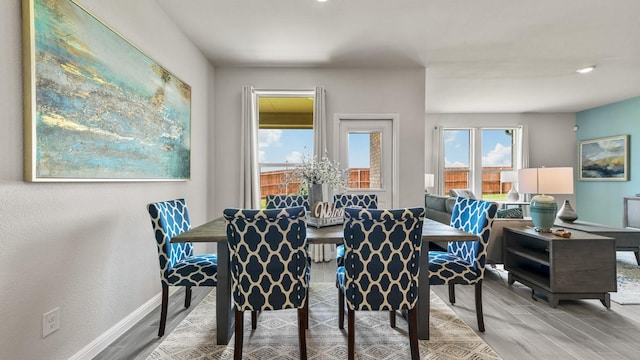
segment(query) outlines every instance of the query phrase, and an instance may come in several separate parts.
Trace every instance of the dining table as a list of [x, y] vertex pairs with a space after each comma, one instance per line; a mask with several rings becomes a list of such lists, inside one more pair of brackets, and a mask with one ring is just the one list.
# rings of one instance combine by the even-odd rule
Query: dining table
[[[218, 276], [216, 296], [216, 319], [217, 345], [227, 345], [233, 333], [234, 319], [233, 305], [231, 299], [231, 278], [229, 266], [229, 252], [227, 244], [226, 222], [222, 216], [171, 238], [171, 242], [215, 242], [217, 246], [218, 268]], [[418, 298], [417, 310], [418, 320], [418, 339], [429, 340], [430, 285], [429, 284], [429, 272], [421, 269], [429, 269], [429, 242], [445, 243], [451, 241], [479, 241], [478, 236], [436, 221], [425, 217], [422, 230], [423, 243], [421, 250], [419, 263]], [[317, 228], [312, 226], [307, 226], [307, 244], [343, 244], [343, 224], [330, 226]]]

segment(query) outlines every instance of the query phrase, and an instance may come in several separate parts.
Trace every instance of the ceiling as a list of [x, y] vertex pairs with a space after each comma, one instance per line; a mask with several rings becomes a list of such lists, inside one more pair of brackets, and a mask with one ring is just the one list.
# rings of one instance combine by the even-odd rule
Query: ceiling
[[[329, 0], [323, 3], [312, 0], [155, 0], [215, 66], [316, 67], [424, 67], [426, 71], [426, 111], [434, 113], [561, 112], [576, 112], [640, 95], [640, 0]], [[576, 74], [575, 69], [596, 64], [596, 71], [585, 75]]]

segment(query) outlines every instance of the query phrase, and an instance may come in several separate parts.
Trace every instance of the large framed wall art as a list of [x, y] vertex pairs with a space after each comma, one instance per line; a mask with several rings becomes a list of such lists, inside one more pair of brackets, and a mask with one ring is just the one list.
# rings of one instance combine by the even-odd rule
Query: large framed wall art
[[628, 159], [629, 153], [628, 149], [629, 135], [621, 135], [616, 136], [579, 141], [579, 180], [584, 181], [627, 181], [629, 178], [629, 166]]
[[24, 73], [25, 181], [129, 181], [186, 180], [190, 178], [191, 88], [84, 9], [71, 0], [23, 0]]

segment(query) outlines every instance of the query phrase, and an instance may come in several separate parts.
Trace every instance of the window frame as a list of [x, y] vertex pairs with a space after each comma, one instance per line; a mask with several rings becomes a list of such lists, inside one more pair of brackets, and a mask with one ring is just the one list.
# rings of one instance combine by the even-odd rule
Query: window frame
[[[309, 98], [313, 99], [314, 105], [312, 109], [312, 116], [314, 116], [316, 98], [315, 100], [315, 90], [260, 90], [254, 89], [253, 93], [255, 97], [254, 106], [255, 125], [257, 138], [259, 138], [260, 124], [260, 98], [273, 98], [277, 97], [290, 98], [298, 97], [303, 98]], [[264, 169], [272, 168], [277, 169], [294, 169], [299, 162], [286, 162], [282, 163], [266, 162], [262, 162], [258, 161], [257, 166], [258, 166], [259, 194], [260, 198], [264, 199], [265, 195], [262, 190], [262, 182], [261, 175]], [[313, 135], [311, 147], [306, 155], [313, 156], [313, 151], [315, 144], [315, 134], [313, 133], [315, 130], [312, 125], [311, 131]], [[287, 184], [285, 184], [285, 191], [289, 194], [289, 190]], [[260, 151], [259, 145], [256, 150]], [[299, 129], [308, 129], [307, 127], [301, 128]]]
[[[483, 169], [482, 158], [482, 145], [483, 130], [508, 130], [512, 131], [511, 140], [511, 167], [501, 167], [488, 172], [513, 171], [517, 171], [518, 167], [521, 162], [519, 159], [518, 148], [521, 146], [518, 131], [522, 131], [521, 127], [517, 125], [510, 125], [508, 126], [489, 126], [467, 127], [463, 126], [459, 127], [442, 127], [443, 140], [441, 146], [442, 177], [440, 180], [442, 184], [442, 189], [446, 191], [446, 174], [454, 172], [463, 172], [468, 173], [467, 182], [468, 188], [481, 199], [483, 196], [483, 174], [488, 171]], [[447, 131], [464, 131], [469, 131], [469, 165], [468, 170], [448, 170], [444, 164], [444, 160], [446, 155], [444, 138]], [[506, 191], [504, 195], [506, 197]]]

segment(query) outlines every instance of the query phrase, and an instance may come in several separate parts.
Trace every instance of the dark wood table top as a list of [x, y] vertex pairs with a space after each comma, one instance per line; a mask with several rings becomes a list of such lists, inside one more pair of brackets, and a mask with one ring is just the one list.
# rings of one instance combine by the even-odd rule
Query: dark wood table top
[[[225, 220], [222, 216], [216, 219], [194, 228], [171, 239], [171, 242], [223, 242], [227, 241]], [[461, 241], [478, 241], [477, 236], [430, 219], [425, 219], [423, 225], [423, 240], [434, 242]], [[309, 244], [319, 243], [328, 244], [340, 244], [343, 240], [343, 225], [334, 225], [320, 228], [316, 228], [311, 226], [307, 226], [307, 240]]]
[[567, 223], [556, 219], [554, 227], [573, 229], [593, 233], [639, 233], [640, 235], [640, 230], [631, 228], [616, 227], [578, 220], [571, 223]]
[[[533, 227], [524, 225], [515, 225], [513, 226], [505, 226], [504, 228], [505, 230], [549, 241], [549, 240], [558, 241], [585, 240], [606, 240], [615, 241], [615, 239], [610, 237], [603, 236], [582, 231], [570, 229], [571, 237], [567, 238], [555, 235], [549, 232], [542, 232], [536, 231]], [[552, 230], [558, 229], [555, 226]]]

